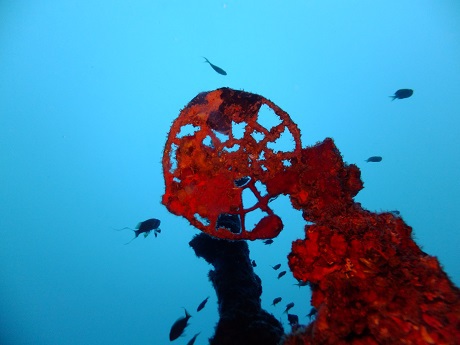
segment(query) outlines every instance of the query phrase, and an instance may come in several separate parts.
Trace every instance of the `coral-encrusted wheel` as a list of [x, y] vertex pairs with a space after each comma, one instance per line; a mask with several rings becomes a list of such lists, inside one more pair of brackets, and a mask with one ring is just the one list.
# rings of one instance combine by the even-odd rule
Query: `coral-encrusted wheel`
[[[300, 159], [301, 151], [300, 132], [287, 113], [260, 95], [225, 88], [199, 94], [183, 109], [172, 125], [164, 151], [163, 166], [166, 188], [162, 201], [173, 214], [185, 216], [192, 225], [209, 234], [220, 238], [231, 239], [274, 238], [283, 228], [281, 219], [273, 213], [268, 204], [276, 195], [270, 195], [264, 187], [276, 174], [280, 174]], [[247, 214], [257, 209], [261, 210], [264, 215], [252, 229], [247, 229], [253, 225], [246, 223]], [[244, 189], [249, 189], [257, 200], [255, 204], [245, 209], [242, 200], [242, 194]]]

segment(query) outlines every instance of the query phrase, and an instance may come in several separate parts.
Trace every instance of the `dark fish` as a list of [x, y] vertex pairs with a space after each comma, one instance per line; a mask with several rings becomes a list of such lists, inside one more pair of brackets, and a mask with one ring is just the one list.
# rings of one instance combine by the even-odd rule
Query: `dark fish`
[[297, 327], [299, 324], [299, 319], [298, 315], [292, 314], [288, 314], [288, 321], [291, 327]]
[[197, 337], [200, 333], [200, 332], [196, 334], [191, 338], [187, 344], [188, 345], [193, 345], [195, 342]]
[[269, 245], [273, 243], [274, 241], [272, 239], [268, 239], [263, 241], [265, 245]]
[[287, 313], [290, 309], [294, 307], [294, 303], [292, 302], [288, 304], [287, 303], [285, 311], [282, 313]]
[[254, 259], [253, 261], [252, 259], [251, 264], [253, 267], [257, 267], [256, 261]]
[[317, 309], [313, 307], [312, 307], [310, 311], [306, 316], [308, 316], [310, 319], [311, 321], [311, 318], [317, 314]]
[[251, 178], [252, 177], [246, 176], [243, 177], [234, 181], [235, 186], [241, 188], [245, 186], [250, 182]]
[[272, 303], [273, 307], [274, 306], [279, 303], [282, 299], [281, 297], [278, 297], [274, 299]]
[[378, 156], [373, 156], [369, 157], [366, 161], [367, 162], [378, 162], [382, 161], [382, 157]]
[[197, 308], [197, 312], [198, 312], [204, 308], [209, 298], [209, 296], [203, 300], [199, 305]]
[[297, 285], [299, 288], [304, 286], [308, 286], [308, 282], [306, 280], [305, 282], [300, 280], [298, 280], [298, 282], [293, 285]]
[[133, 239], [126, 243], [124, 244], [128, 244], [135, 239], [141, 234], [144, 234], [144, 238], [148, 236], [152, 230], [154, 233], [156, 238], [159, 233], [161, 233], [161, 229], [159, 229], [159, 228], [161, 221], [157, 219], [153, 218], [152, 218], [139, 223], [138, 224], [135, 229], [130, 229], [132, 228], [126, 227], [117, 231], [119, 231], [127, 229], [133, 230], [135, 235]]
[[277, 264], [271, 267], [275, 270], [278, 270], [281, 266], [281, 264]]
[[180, 337], [183, 333], [188, 324], [188, 321], [191, 316], [187, 311], [185, 308], [185, 316], [180, 318], [172, 325], [169, 336], [170, 341], [172, 341]]
[[210, 66], [218, 73], [222, 75], [227, 75], [227, 73], [221, 68], [213, 64], [205, 57], [202, 57], [206, 60], [205, 62], [209, 63]]
[[391, 213], [397, 216], [401, 215], [400, 214], [400, 211], [396, 210], [392, 210], [394, 211], [388, 211]]
[[392, 98], [392, 100], [398, 99], [402, 99], [410, 97], [413, 95], [413, 90], [411, 89], [398, 89], [393, 96], [388, 96]]
[[278, 275], [278, 279], [279, 279], [285, 275], [286, 273], [286, 271], [281, 271]]

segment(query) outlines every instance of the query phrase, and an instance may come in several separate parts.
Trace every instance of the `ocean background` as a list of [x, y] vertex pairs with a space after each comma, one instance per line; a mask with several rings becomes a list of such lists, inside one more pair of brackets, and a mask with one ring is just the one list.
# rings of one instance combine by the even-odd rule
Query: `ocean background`
[[[170, 214], [160, 201], [164, 191], [161, 162], [164, 145], [171, 124], [181, 110], [197, 93], [227, 86], [263, 95], [288, 112], [301, 131], [303, 147], [332, 136], [346, 162], [359, 165], [365, 187], [355, 199], [365, 208], [376, 212], [399, 210], [405, 222], [413, 228], [414, 238], [424, 251], [437, 257], [454, 283], [460, 286], [460, 156], [460, 4], [459, 0], [183, 1], [174, 0], [124, 1], [0, 0], [0, 343], [4, 345], [111, 344], [168, 344], [169, 327], [187, 310], [193, 315], [185, 335], [173, 343], [184, 344], [197, 332], [201, 332], [195, 344], [206, 344], [218, 319], [216, 297], [207, 276], [211, 266], [196, 257], [187, 242], [199, 232], [184, 219]], [[262, 306], [281, 320], [289, 331], [283, 310], [290, 301], [303, 324], [309, 322], [310, 296], [309, 287], [298, 288], [286, 264], [292, 240], [303, 237], [304, 219], [291, 206], [287, 197], [280, 197], [271, 204], [286, 226], [270, 247], [260, 241], [250, 242], [251, 258], [257, 261], [256, 272], [263, 280]], [[126, 246], [134, 232], [113, 230], [132, 226], [150, 217], [162, 220], [160, 236], [139, 237]], [[412, 98], [392, 101], [389, 97], [400, 88], [415, 89]], [[280, 263], [289, 273], [279, 280], [271, 266]], [[229, 73], [226, 77], [218, 74], [204, 61], [203, 56]], [[205, 308], [197, 314], [196, 307], [206, 296], [211, 296]], [[365, 163], [365, 158], [382, 155], [381, 163]], [[284, 300], [274, 308], [272, 300], [280, 295]]]

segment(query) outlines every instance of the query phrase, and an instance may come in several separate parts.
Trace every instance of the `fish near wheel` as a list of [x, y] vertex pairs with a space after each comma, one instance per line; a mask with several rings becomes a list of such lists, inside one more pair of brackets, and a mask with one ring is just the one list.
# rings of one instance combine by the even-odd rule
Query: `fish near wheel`
[[[178, 118], [174, 121], [167, 139], [162, 162], [166, 188], [162, 201], [171, 213], [185, 217], [192, 225], [213, 236], [225, 239], [263, 239], [276, 237], [283, 228], [281, 220], [269, 207], [269, 202], [277, 196], [268, 193], [259, 186], [267, 186], [273, 178], [287, 171], [289, 167], [300, 160], [301, 152], [300, 132], [287, 113], [267, 99], [259, 95], [227, 88], [223, 88], [212, 91], [200, 93], [182, 110]], [[254, 227], [246, 221], [248, 212], [259, 210], [264, 215]], [[242, 194], [247, 189], [254, 194], [256, 203], [246, 208], [243, 207]], [[279, 143], [282, 137], [288, 139], [292, 147], [285, 149]], [[267, 124], [264, 117], [269, 117], [276, 120]]]

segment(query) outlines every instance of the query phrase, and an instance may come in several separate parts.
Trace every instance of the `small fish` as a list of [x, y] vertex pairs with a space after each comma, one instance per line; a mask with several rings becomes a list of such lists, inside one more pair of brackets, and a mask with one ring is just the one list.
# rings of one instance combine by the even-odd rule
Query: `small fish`
[[393, 213], [391, 214], [398, 216], [400, 215], [400, 211], [396, 210], [392, 210], [394, 211], [389, 211], [389, 213]]
[[288, 304], [287, 303], [285, 311], [282, 313], [287, 313], [288, 311], [294, 307], [294, 303], [292, 302]]
[[413, 90], [411, 89], [398, 89], [393, 96], [388, 96], [392, 98], [392, 101], [396, 99], [402, 99], [411, 97], [413, 94]]
[[292, 285], [297, 285], [299, 288], [304, 286], [308, 286], [308, 282], [306, 280], [305, 282], [301, 280], [298, 280], [298, 282]]
[[279, 303], [280, 301], [281, 303], [282, 298], [280, 297], [278, 297], [274, 299], [272, 303], [273, 306], [277, 306], [275, 305]]
[[373, 156], [369, 157], [366, 161], [367, 162], [380, 162], [382, 161], [382, 157], [378, 156]]
[[277, 264], [271, 267], [275, 270], [278, 270], [281, 266], [281, 264]]
[[241, 188], [245, 187], [251, 180], [251, 177], [247, 176], [245, 176], [241, 178], [234, 181], [235, 186]]
[[266, 239], [268, 240], [264, 240], [263, 242], [265, 245], [269, 245], [273, 243], [274, 241], [271, 239]]
[[155, 231], [154, 232], [156, 238], [159, 233], [161, 233], [161, 229], [159, 228], [161, 221], [157, 219], [153, 218], [152, 218], [139, 223], [138, 224], [135, 229], [132, 229], [128, 227], [116, 230], [119, 231], [129, 229], [133, 231], [134, 231], [135, 235], [133, 239], [126, 243], [124, 245], [128, 244], [138, 237], [140, 234], [144, 234], [144, 238], [145, 238], [149, 235], [151, 231]]
[[191, 338], [187, 344], [188, 345], [193, 345], [195, 342], [197, 337], [200, 333], [201, 332], [197, 333]]
[[191, 316], [184, 307], [185, 312], [185, 316], [178, 319], [175, 322], [172, 326], [170, 332], [169, 337], [170, 341], [172, 341], [180, 337], [183, 333], [188, 324], [188, 320], [189, 320]]
[[257, 267], [257, 264], [255, 260], [252, 260], [251, 263], [252, 267]]
[[199, 305], [197, 308], [197, 312], [198, 312], [204, 308], [209, 298], [209, 296], [203, 300]]
[[295, 328], [295, 327], [299, 326], [299, 319], [298, 315], [292, 314], [288, 314], [288, 321], [291, 327]]
[[222, 75], [227, 75], [227, 73], [221, 68], [213, 64], [205, 57], [203, 57], [205, 60], [205, 62], [209, 63], [210, 66], [218, 73]]
[[317, 309], [313, 307], [312, 307], [310, 311], [306, 316], [308, 316], [310, 319], [311, 322], [311, 318], [317, 314]]
[[281, 271], [278, 275], [278, 279], [279, 279], [284, 276], [287, 272], [285, 271]]

